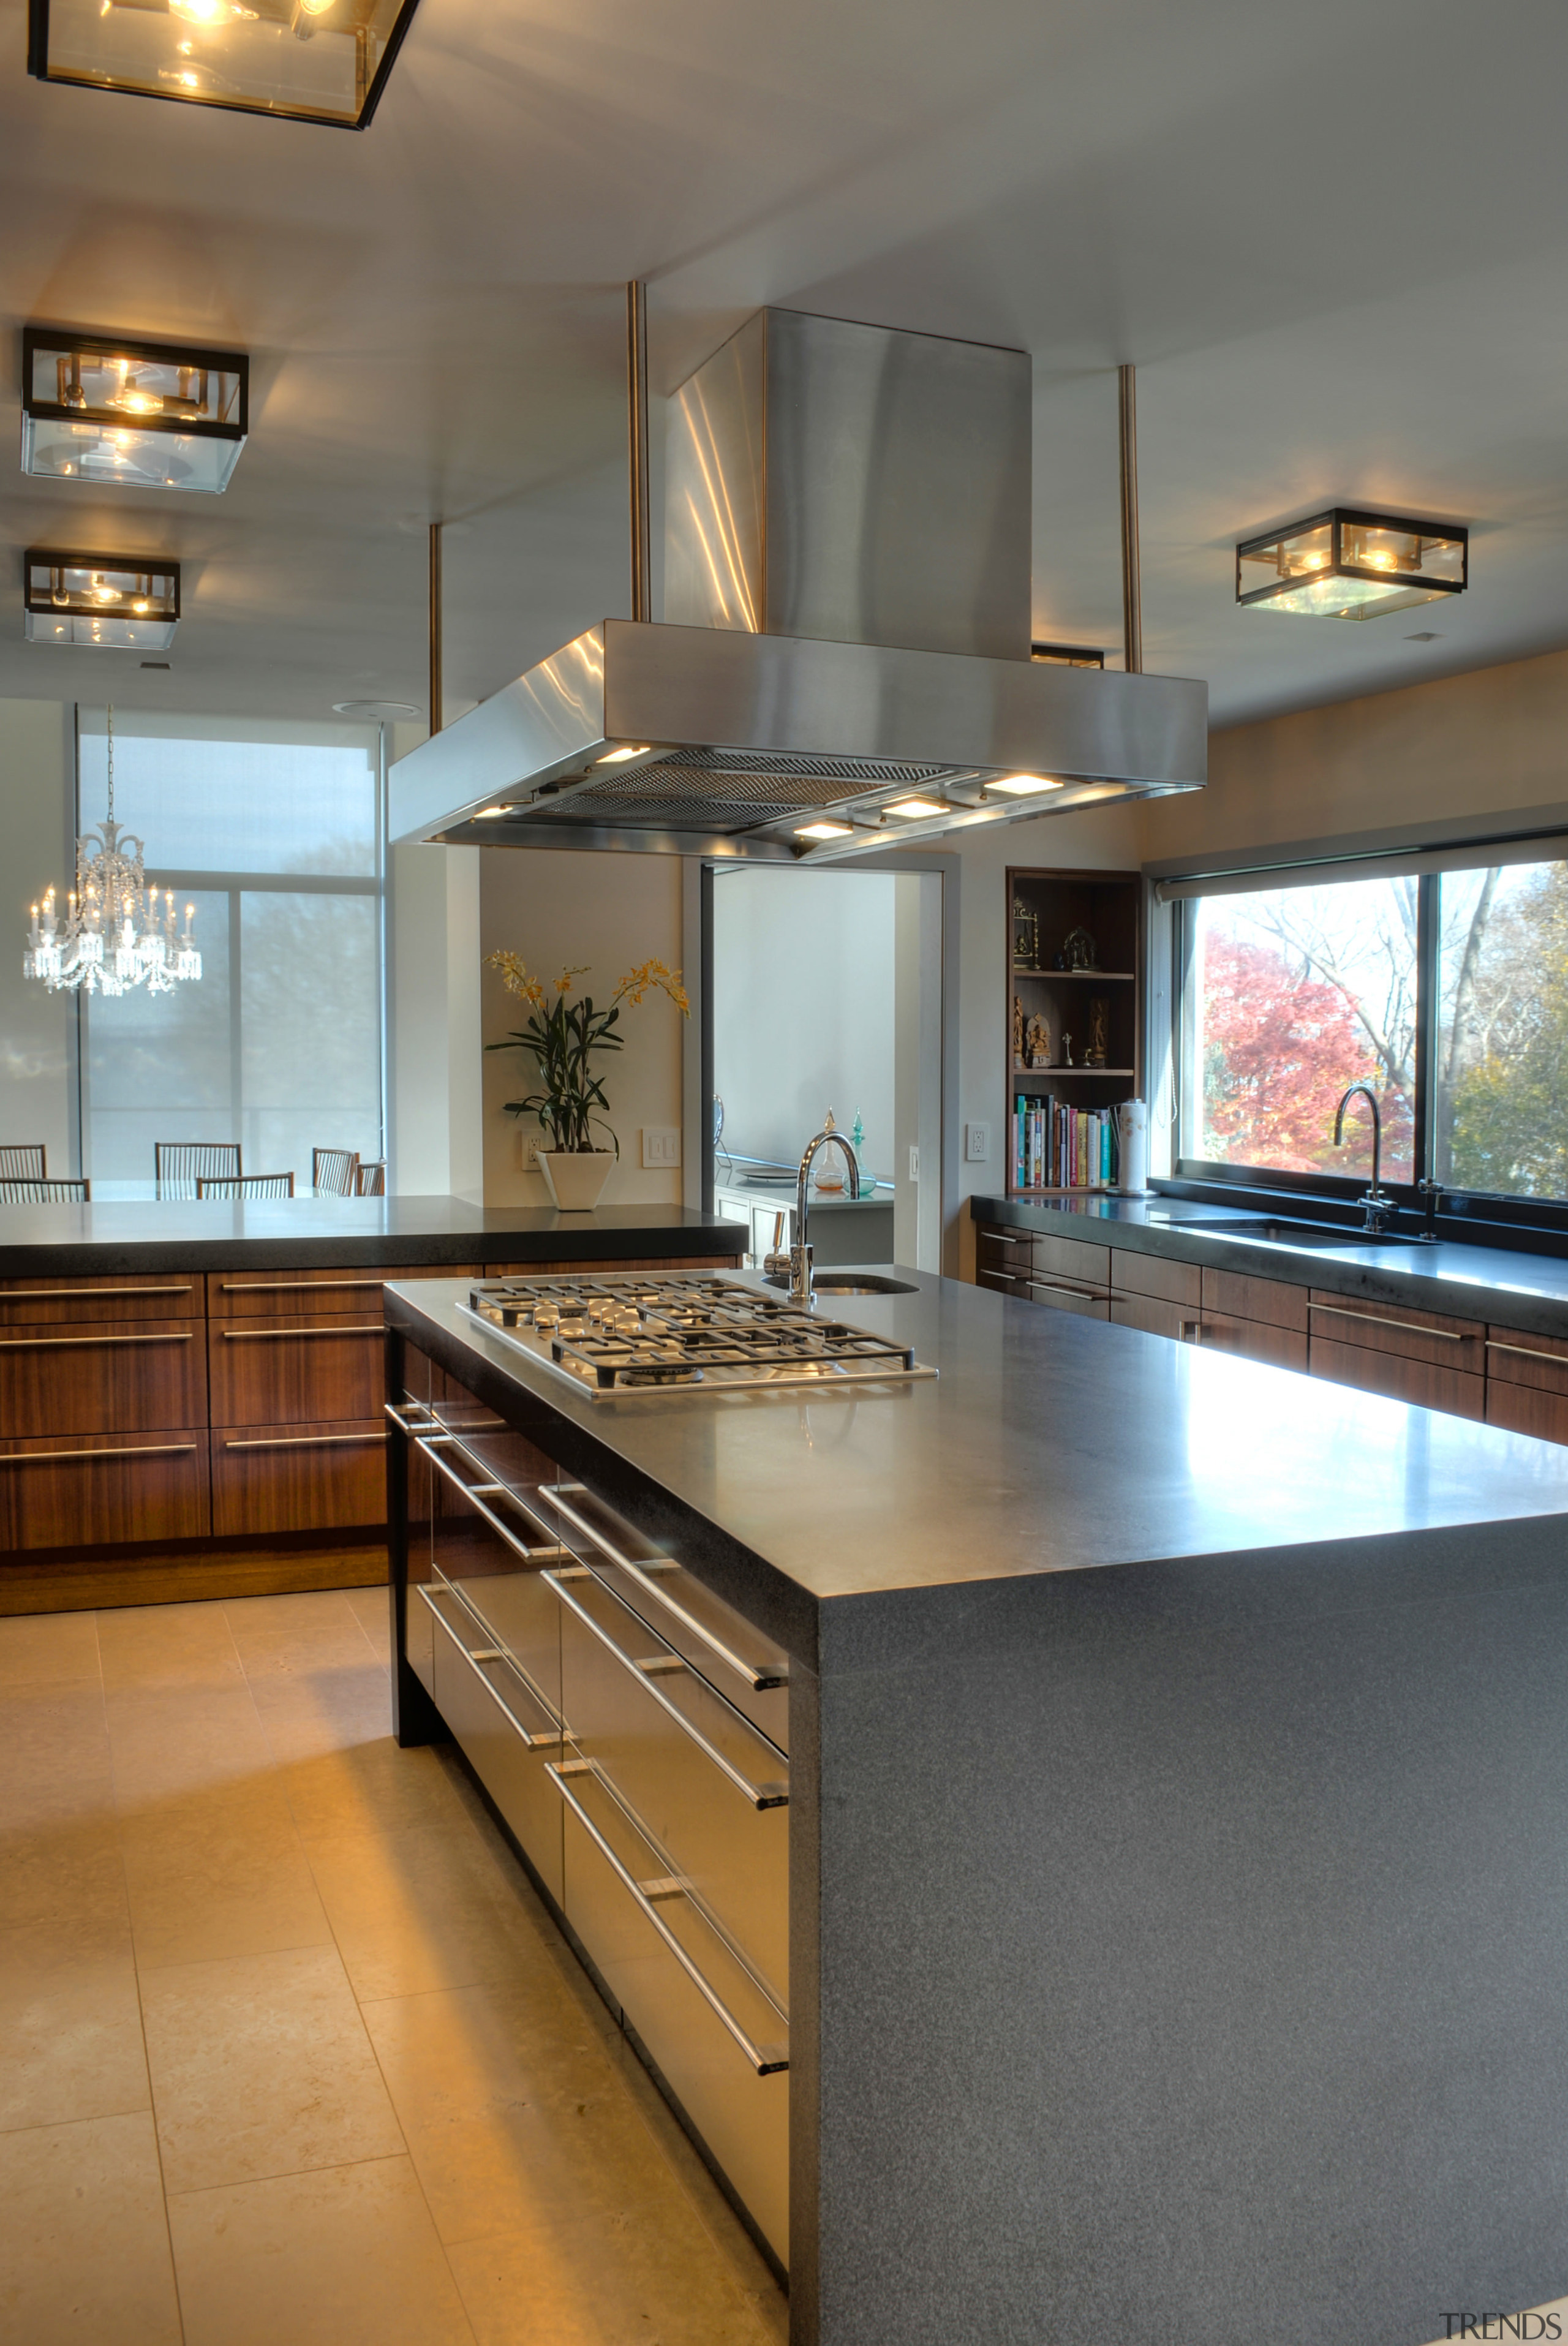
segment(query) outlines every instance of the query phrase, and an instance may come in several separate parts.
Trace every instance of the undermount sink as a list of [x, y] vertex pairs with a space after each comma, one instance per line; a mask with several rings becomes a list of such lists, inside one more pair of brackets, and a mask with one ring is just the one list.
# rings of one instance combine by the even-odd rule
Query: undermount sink
[[1379, 1247], [1412, 1245], [1420, 1242], [1418, 1239], [1397, 1233], [1369, 1234], [1349, 1229], [1310, 1223], [1298, 1223], [1257, 1217], [1225, 1220], [1196, 1220], [1165, 1225], [1199, 1235], [1223, 1235], [1259, 1243], [1310, 1248]]
[[820, 1295], [831, 1295], [835, 1297], [911, 1294], [920, 1291], [915, 1286], [873, 1273], [824, 1270], [816, 1274], [813, 1280], [813, 1291]]

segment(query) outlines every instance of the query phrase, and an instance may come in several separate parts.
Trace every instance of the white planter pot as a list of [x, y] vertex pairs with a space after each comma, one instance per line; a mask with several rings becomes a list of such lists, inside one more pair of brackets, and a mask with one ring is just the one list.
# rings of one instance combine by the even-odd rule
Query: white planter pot
[[613, 1151], [562, 1152], [537, 1150], [535, 1158], [557, 1209], [565, 1211], [588, 1211], [597, 1205], [616, 1160]]

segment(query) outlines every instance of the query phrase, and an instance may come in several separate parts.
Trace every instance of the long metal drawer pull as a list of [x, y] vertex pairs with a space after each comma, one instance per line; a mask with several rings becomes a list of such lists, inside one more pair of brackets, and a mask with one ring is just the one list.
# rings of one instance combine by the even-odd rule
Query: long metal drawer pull
[[119, 1297], [178, 1295], [191, 1292], [190, 1283], [178, 1285], [68, 1288], [56, 1290], [29, 1290], [0, 1294], [0, 1303], [22, 1303], [56, 1300], [82, 1299], [97, 1297]]
[[653, 1701], [660, 1707], [711, 1764], [759, 1810], [789, 1805], [788, 1786], [776, 1784], [756, 1785], [679, 1710], [648, 1677], [636, 1660], [627, 1655], [562, 1584], [558, 1576], [546, 1570], [540, 1576]]
[[1067, 1293], [1081, 1300], [1105, 1301], [1124, 1300], [1108, 1289], [1096, 1289], [1086, 1284], [1081, 1285], [1069, 1280], [1032, 1278], [1025, 1278], [1023, 1283], [1031, 1288], [1043, 1288], [1049, 1291]]
[[320, 1326], [268, 1328], [222, 1331], [224, 1341], [270, 1341], [299, 1337], [323, 1338], [368, 1333], [384, 1335], [383, 1324], [374, 1323], [324, 1328]]
[[1308, 1307], [1309, 1311], [1375, 1325], [1390, 1327], [1424, 1337], [1458, 1343], [1470, 1341], [1466, 1334], [1427, 1327], [1387, 1316], [1359, 1311], [1345, 1307], [1336, 1307], [1311, 1301]]
[[560, 1484], [551, 1487], [550, 1497], [565, 1519], [619, 1569], [625, 1571], [647, 1596], [701, 1642], [705, 1647], [758, 1692], [788, 1685], [788, 1667], [758, 1668], [738, 1656], [710, 1629], [657, 1586], [647, 1570], [616, 1551], [598, 1529], [585, 1519], [563, 1495]]
[[[562, 1765], [547, 1762], [545, 1771], [555, 1780], [558, 1790], [614, 1873], [759, 2076], [779, 2073], [789, 2069], [789, 2056], [758, 2046], [659, 1913], [656, 1905], [617, 1855], [568, 1786]], [[577, 1763], [587, 1773], [586, 1763]]]
[[419, 1593], [457, 1651], [469, 1665], [525, 1747], [530, 1749], [557, 1748], [564, 1739], [558, 1729], [537, 1733], [524, 1728], [501, 1693], [484, 1675], [480, 1666], [483, 1662], [503, 1661], [513, 1667], [510, 1658], [498, 1648], [484, 1648], [472, 1652], [457, 1635], [423, 1584], [416, 1584]]
[[397, 1406], [389, 1402], [383, 1402], [383, 1412], [402, 1433], [412, 1438], [428, 1434], [430, 1440], [450, 1443], [454, 1437], [436, 1431], [439, 1422], [423, 1402], [405, 1403], [403, 1407], [426, 1411], [425, 1418], [420, 1424], [411, 1424]]
[[1013, 1233], [992, 1228], [984, 1230], [983, 1236], [988, 1239], [1005, 1244], [1032, 1244], [1033, 1233]]
[[43, 1453], [0, 1453], [0, 1464], [5, 1465], [137, 1457], [154, 1457], [191, 1454], [199, 1448], [197, 1443], [137, 1445], [103, 1449], [84, 1449]]
[[347, 1288], [357, 1289], [382, 1288], [386, 1282], [381, 1279], [350, 1278], [334, 1278], [316, 1280], [282, 1280], [245, 1282], [227, 1281], [221, 1282], [221, 1291], [227, 1293], [273, 1292], [309, 1292]]
[[445, 1459], [436, 1454], [435, 1441], [453, 1442], [453, 1436], [430, 1438], [416, 1434], [414, 1445], [425, 1454], [432, 1465], [468, 1500], [477, 1513], [513, 1551], [532, 1566], [544, 1559], [565, 1556], [567, 1552], [554, 1543], [530, 1550], [490, 1507], [486, 1506], [479, 1494], [504, 1495], [515, 1501], [515, 1495], [498, 1484], [469, 1484], [458, 1474]]
[[133, 1344], [171, 1344], [190, 1342], [194, 1338], [194, 1331], [181, 1333], [128, 1334], [70, 1337], [0, 1338], [0, 1349], [46, 1349], [85, 1345], [106, 1346]]
[[310, 1447], [358, 1445], [384, 1443], [387, 1437], [383, 1430], [358, 1433], [225, 1441], [224, 1448], [230, 1451], [258, 1451], [288, 1450]]
[[1548, 1363], [1568, 1372], [1568, 1354], [1550, 1352], [1535, 1348], [1523, 1346], [1488, 1338], [1484, 1349]]

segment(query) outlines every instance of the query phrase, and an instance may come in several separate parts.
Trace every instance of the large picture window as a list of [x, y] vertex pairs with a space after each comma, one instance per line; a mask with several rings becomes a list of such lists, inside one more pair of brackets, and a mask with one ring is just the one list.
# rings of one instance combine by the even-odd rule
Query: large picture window
[[1177, 1173], [1234, 1180], [1252, 1176], [1278, 1186], [1362, 1186], [1370, 1167], [1370, 1121], [1361, 1110], [1346, 1118], [1344, 1148], [1332, 1141], [1336, 1106], [1350, 1085], [1368, 1084], [1381, 1107], [1384, 1180], [1397, 1188], [1430, 1177], [1456, 1193], [1559, 1205], [1568, 1201], [1568, 861], [1524, 860], [1483, 866], [1450, 854], [1422, 857], [1411, 870], [1322, 880], [1303, 872], [1269, 887], [1178, 885], [1180, 996]]

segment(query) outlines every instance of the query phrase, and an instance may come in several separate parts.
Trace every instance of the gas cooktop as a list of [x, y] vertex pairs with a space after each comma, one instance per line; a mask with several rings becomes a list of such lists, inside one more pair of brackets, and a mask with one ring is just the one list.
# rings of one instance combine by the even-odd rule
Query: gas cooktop
[[547, 1276], [486, 1280], [473, 1286], [465, 1314], [596, 1400], [648, 1389], [697, 1393], [759, 1387], [788, 1389], [932, 1377], [938, 1372], [917, 1362], [911, 1350], [831, 1316], [713, 1273], [664, 1276], [623, 1273], [597, 1276]]

